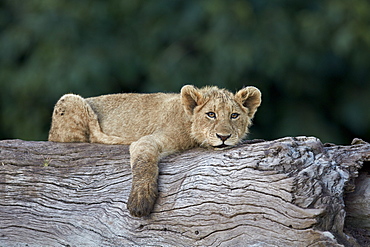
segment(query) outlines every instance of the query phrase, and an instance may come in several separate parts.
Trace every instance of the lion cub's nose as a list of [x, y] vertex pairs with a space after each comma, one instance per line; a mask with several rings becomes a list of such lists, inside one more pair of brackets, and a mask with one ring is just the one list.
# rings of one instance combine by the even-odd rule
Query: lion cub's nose
[[221, 140], [224, 142], [229, 138], [231, 137], [231, 133], [230, 135], [220, 135], [216, 133], [216, 136]]

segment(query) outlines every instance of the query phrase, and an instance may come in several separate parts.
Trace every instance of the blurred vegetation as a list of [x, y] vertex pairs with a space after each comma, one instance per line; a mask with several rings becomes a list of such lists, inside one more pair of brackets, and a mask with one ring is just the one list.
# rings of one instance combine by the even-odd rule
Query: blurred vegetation
[[324, 142], [347, 144], [356, 136], [370, 141], [370, 2], [366, 0], [317, 0], [305, 1], [283, 0], [268, 1], [262, 0], [241, 0], [183, 1], [177, 0], [137, 1], [105, 0], [88, 1], [28, 0], [2, 0], [0, 7], [0, 139], [17, 138], [28, 140], [46, 140], [53, 106], [61, 95], [72, 92], [86, 97], [109, 93], [173, 91], [177, 93], [183, 84], [192, 84], [198, 86], [215, 85], [235, 91], [246, 85], [255, 85], [263, 92], [263, 103], [257, 114], [250, 138], [271, 139], [286, 136], [309, 135], [317, 136]]

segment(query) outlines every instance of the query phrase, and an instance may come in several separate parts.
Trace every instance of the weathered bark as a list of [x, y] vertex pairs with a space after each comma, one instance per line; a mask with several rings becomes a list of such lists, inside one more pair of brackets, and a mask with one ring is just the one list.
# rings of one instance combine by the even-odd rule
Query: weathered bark
[[14, 140], [0, 142], [0, 246], [114, 246], [249, 246], [356, 246], [356, 240], [343, 232], [345, 213], [344, 193], [354, 189], [354, 183], [363, 162], [370, 160], [370, 144], [361, 144], [349, 146], [324, 145], [316, 138], [299, 137], [244, 144], [229, 150], [219, 151], [196, 149], [165, 158], [160, 162], [159, 197], [151, 216], [144, 218], [135, 218], [130, 216], [126, 207], [131, 178], [128, 147], [82, 143], [76, 144], [41, 142], [30, 142]]

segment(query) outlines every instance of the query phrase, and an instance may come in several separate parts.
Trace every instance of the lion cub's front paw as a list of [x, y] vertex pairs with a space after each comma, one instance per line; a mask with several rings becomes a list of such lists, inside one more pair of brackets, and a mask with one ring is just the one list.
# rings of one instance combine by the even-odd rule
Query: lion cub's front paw
[[143, 184], [145, 185], [140, 185], [132, 186], [130, 195], [128, 200], [127, 207], [129, 210], [131, 215], [137, 217], [141, 217], [149, 215], [153, 208], [158, 193], [157, 186], [152, 184]]

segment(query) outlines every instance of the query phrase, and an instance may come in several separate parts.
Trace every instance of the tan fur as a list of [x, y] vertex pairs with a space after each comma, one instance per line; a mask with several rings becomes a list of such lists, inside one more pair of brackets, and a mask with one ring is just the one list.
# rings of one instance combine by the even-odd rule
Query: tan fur
[[157, 195], [158, 160], [168, 154], [198, 146], [209, 147], [221, 149], [236, 145], [248, 132], [248, 128], [255, 113], [261, 102], [261, 93], [256, 87], [247, 87], [240, 90], [235, 95], [226, 90], [215, 87], [207, 87], [200, 89], [187, 85], [181, 89], [181, 94], [119, 94], [107, 95], [85, 99], [77, 95], [71, 94], [64, 95], [57, 103], [54, 109], [51, 128], [49, 134], [49, 141], [64, 142], [86, 142], [110, 144], [131, 144], [130, 149], [131, 165], [133, 176], [132, 187], [128, 202], [128, 208], [133, 216], [146, 216], [151, 212]]

